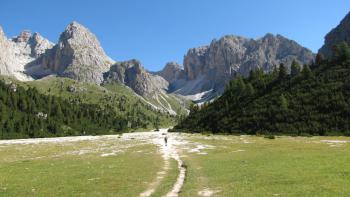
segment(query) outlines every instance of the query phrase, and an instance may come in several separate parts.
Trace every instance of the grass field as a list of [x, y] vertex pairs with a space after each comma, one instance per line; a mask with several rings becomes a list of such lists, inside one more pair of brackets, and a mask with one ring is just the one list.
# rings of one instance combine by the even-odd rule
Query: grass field
[[262, 137], [250, 136], [212, 136], [184, 135], [184, 140], [190, 141], [192, 145], [192, 151], [199, 144], [210, 147], [199, 152], [192, 152], [187, 149], [182, 150], [183, 161], [187, 164], [188, 175], [183, 188], [182, 196], [196, 196], [200, 194], [211, 194], [214, 196], [349, 196], [350, 192], [350, 139], [345, 137], [279, 137], [275, 139], [267, 139]]
[[[253, 136], [238, 136], [183, 134], [170, 133], [169, 137], [170, 149], [174, 148], [187, 168], [186, 177], [179, 196], [327, 196], [348, 196], [350, 192], [350, 139], [345, 137], [279, 137], [275, 139]], [[162, 135], [146, 134], [138, 135], [137, 133], [118, 136], [104, 136], [61, 138], [55, 138], [48, 141], [39, 143], [34, 140], [25, 143], [17, 140], [18, 143], [6, 143], [0, 140], [0, 196], [137, 196], [150, 189], [154, 190], [149, 196], [163, 196], [171, 190], [178, 176], [177, 162], [173, 159], [165, 160]]]
[[[4, 144], [0, 145], [0, 196], [138, 196], [142, 191], [146, 190], [150, 182], [152, 182], [160, 167], [163, 166], [164, 161], [156, 145], [138, 139], [111, 136], [107, 137], [91, 137], [94, 139], [80, 140], [76, 141], [64, 140], [60, 142], [54, 142], [19, 144]], [[164, 189], [168, 189], [166, 185], [172, 185], [173, 181], [171, 175], [176, 175], [176, 166], [172, 164], [168, 174], [170, 175], [163, 180], [164, 190], [162, 186], [157, 192], [161, 195], [165, 193]]]

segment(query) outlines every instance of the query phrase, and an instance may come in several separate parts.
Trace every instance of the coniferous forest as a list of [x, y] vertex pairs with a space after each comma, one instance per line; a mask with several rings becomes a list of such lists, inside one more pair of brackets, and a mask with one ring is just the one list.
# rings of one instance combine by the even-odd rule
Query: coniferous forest
[[274, 134], [297, 135], [350, 135], [350, 47], [345, 43], [335, 46], [332, 58], [324, 59], [321, 55], [317, 55], [315, 62], [309, 65], [299, 65], [297, 61], [293, 61], [290, 71], [282, 64], [272, 72], [266, 74], [261, 70], [251, 71], [249, 77], [245, 78], [241, 77], [237, 77], [228, 83], [222, 96], [210, 104], [206, 103], [201, 106], [192, 106], [189, 116], [183, 119], [172, 131], [191, 132], [205, 132], [239, 134]]
[[72, 135], [97, 134], [105, 134], [111, 132], [117, 132], [126, 131], [129, 122], [123, 117], [118, 117], [114, 111], [110, 108], [106, 108], [102, 110], [100, 106], [91, 104], [74, 103], [55, 96], [41, 94], [34, 88], [30, 88], [26, 89], [22, 87], [0, 81], [0, 139], [22, 138], [64, 136]]

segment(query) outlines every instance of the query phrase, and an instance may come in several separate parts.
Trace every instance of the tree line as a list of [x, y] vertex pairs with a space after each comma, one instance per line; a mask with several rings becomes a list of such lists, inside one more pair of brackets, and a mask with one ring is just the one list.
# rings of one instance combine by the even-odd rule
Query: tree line
[[189, 116], [183, 119], [178, 125], [174, 127], [173, 131], [188, 132], [206, 132], [240, 134], [276, 134], [299, 135], [350, 135], [350, 48], [346, 43], [342, 43], [334, 47], [333, 57], [328, 59], [324, 59], [322, 55], [318, 54], [314, 62], [309, 65], [305, 65], [301, 66], [297, 61], [293, 61], [290, 67], [290, 73], [284, 64], [281, 64], [269, 73], [265, 73], [260, 69], [250, 71], [249, 78], [237, 77], [228, 83], [222, 96], [213, 102], [200, 106], [192, 105]]
[[102, 134], [127, 131], [129, 122], [125, 117], [118, 116], [112, 108], [102, 108], [98, 105], [77, 103], [54, 96], [41, 94], [33, 87], [26, 89], [12, 83], [8, 84], [0, 80], [0, 139], [21, 138], [44, 137], [97, 134]]

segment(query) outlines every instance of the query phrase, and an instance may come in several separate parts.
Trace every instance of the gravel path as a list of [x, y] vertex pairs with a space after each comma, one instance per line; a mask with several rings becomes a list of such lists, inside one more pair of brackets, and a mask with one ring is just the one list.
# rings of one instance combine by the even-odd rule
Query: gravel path
[[[166, 197], [177, 197], [180, 192], [184, 182], [186, 174], [186, 169], [183, 164], [183, 162], [180, 158], [179, 154], [177, 153], [176, 144], [182, 144], [177, 137], [172, 137], [173, 135], [167, 133], [167, 129], [162, 129], [158, 132], [152, 132], [142, 133], [146, 139], [147, 138], [151, 137], [152, 142], [158, 146], [161, 150], [164, 161], [164, 165], [161, 171], [158, 172], [158, 175], [154, 181], [150, 184], [148, 189], [140, 194], [141, 197], [147, 197], [152, 195], [155, 191], [170, 168], [170, 159], [173, 159], [177, 161], [178, 165], [179, 174], [177, 179], [171, 190], [166, 195]], [[166, 134], [169, 138], [167, 145], [165, 145], [164, 138]]]
[[[171, 190], [165, 195], [168, 197], [177, 197], [183, 185], [185, 178], [186, 174], [186, 170], [180, 157], [177, 151], [176, 145], [180, 145], [184, 143], [184, 142], [180, 137], [175, 134], [167, 133], [168, 129], [162, 129], [157, 132], [144, 132], [124, 133], [121, 137], [118, 135], [90, 136], [58, 137], [60, 138], [39, 138], [27, 139], [5, 140], [0, 140], [0, 145], [11, 145], [28, 144], [51, 143], [65, 143], [69, 142], [90, 141], [111, 139], [112, 140], [137, 140], [141, 141], [145, 143], [151, 143], [157, 145], [161, 151], [164, 162], [164, 164], [158, 173], [154, 181], [150, 183], [148, 188], [139, 195], [142, 197], [146, 197], [150, 196], [155, 192], [157, 188], [161, 183], [170, 169], [170, 160], [173, 159], [177, 161], [178, 165], [179, 174], [176, 181], [173, 186]], [[165, 135], [167, 135], [169, 140], [166, 147], [164, 140]], [[112, 153], [105, 153], [100, 156], [108, 156]]]

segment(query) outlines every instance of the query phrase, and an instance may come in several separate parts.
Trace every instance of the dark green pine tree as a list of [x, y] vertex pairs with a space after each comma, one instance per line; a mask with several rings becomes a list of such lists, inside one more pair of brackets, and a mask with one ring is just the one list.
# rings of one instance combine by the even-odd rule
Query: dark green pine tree
[[312, 75], [313, 75], [311, 70], [309, 66], [308, 65], [304, 65], [301, 73], [303, 78], [306, 79], [308, 79], [312, 77]]
[[279, 67], [278, 78], [280, 80], [282, 80], [286, 78], [288, 74], [287, 71], [287, 69], [283, 63], [281, 63]]
[[299, 63], [295, 60], [293, 60], [291, 66], [291, 76], [294, 77], [298, 76], [299, 75], [301, 71], [301, 67]]
[[281, 94], [279, 98], [281, 110], [286, 111], [288, 110], [288, 101], [286, 97], [282, 94], [282, 96]]

